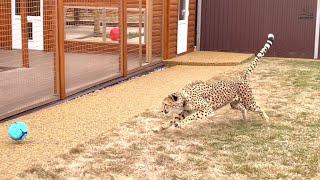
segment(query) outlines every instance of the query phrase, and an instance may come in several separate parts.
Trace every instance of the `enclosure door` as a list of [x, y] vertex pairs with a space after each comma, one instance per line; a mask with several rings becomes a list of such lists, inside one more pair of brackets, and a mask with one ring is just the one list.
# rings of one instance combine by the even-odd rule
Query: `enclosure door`
[[179, 14], [178, 25], [177, 50], [177, 54], [183, 53], [187, 51], [187, 47], [188, 31], [188, 25], [189, 7], [189, 0], [180, 0], [179, 7]]
[[[29, 49], [38, 50], [43, 50], [44, 48], [43, 25], [43, 0], [24, 0], [28, 2], [27, 3], [26, 9], [27, 13], [28, 39], [28, 47]], [[22, 0], [12, 0], [12, 14], [12, 48], [15, 49], [21, 49], [22, 47], [22, 43], [21, 22], [21, 8], [20, 10]]]

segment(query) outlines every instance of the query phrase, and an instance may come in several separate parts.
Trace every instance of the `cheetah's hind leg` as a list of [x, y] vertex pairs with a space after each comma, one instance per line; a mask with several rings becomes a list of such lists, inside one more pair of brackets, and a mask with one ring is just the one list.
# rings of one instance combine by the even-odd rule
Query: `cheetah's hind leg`
[[270, 119], [263, 109], [259, 106], [254, 103], [254, 104], [250, 106], [250, 109], [251, 111], [259, 113], [260, 116], [267, 122], [269, 122], [269, 118]]
[[246, 121], [248, 120], [247, 115], [247, 109], [243, 106], [245, 105], [243, 105], [238, 101], [234, 101], [230, 103], [231, 108], [236, 110], [240, 110], [242, 112], [243, 120]]

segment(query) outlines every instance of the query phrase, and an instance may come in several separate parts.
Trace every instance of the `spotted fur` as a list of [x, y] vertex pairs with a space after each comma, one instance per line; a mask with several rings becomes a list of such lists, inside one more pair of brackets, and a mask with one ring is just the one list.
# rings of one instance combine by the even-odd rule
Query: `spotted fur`
[[259, 113], [267, 122], [269, 118], [265, 112], [260, 106], [258, 106], [252, 94], [252, 90], [247, 82], [248, 77], [254, 70], [262, 58], [273, 44], [274, 38], [273, 34], [269, 34], [267, 42], [244, 73], [238, 79], [220, 81], [213, 83], [198, 81], [193, 82], [187, 85], [179, 92], [171, 94], [163, 100], [162, 112], [167, 115], [174, 117], [174, 120], [170, 123], [175, 125], [176, 127], [180, 127], [192, 121], [203, 118], [207, 118], [215, 115], [216, 110], [230, 103], [231, 108], [242, 112], [243, 119], [247, 121], [247, 111], [251, 111]]

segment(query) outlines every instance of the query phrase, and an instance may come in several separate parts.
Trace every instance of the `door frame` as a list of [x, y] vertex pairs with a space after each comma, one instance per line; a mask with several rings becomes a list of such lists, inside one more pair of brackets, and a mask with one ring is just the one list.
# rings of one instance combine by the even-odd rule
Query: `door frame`
[[196, 28], [197, 28], [196, 33], [196, 47], [197, 51], [200, 51], [201, 47], [201, 25], [202, 21], [201, 23], [202, 9], [202, 0], [198, 0], [197, 3], [197, 14], [196, 12], [197, 16], [196, 14], [197, 21]]
[[[184, 0], [185, 2], [185, 9], [186, 11], [184, 17], [185, 15], [185, 19], [181, 20], [180, 19], [181, 4], [181, 0], [179, 0], [178, 11], [178, 21], [177, 26], [178, 24], [177, 31], [177, 54], [179, 54], [187, 52], [188, 46], [188, 37], [189, 25], [189, 21], [190, 7], [189, 9], [190, 4], [190, 0]], [[186, 44], [179, 44], [181, 43], [180, 38], [185, 38], [184, 43]], [[186, 29], [181, 29], [182, 27], [180, 26], [185, 26]], [[185, 33], [185, 34], [181, 34], [183, 33]], [[181, 32], [182, 30], [182, 33]]]

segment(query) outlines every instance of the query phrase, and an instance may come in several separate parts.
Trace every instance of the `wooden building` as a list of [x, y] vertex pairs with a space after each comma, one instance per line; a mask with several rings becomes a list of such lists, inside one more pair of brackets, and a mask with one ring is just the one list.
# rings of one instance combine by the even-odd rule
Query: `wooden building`
[[102, 83], [121, 81], [134, 75], [163, 65], [162, 60], [174, 57], [178, 55], [193, 51], [195, 46], [196, 12], [196, 0], [3, 0], [0, 4], [0, 79], [3, 83], [0, 89], [2, 105], [0, 105], [0, 119], [4, 118], [41, 105], [64, 98]]
[[[27, 11], [27, 25], [29, 36], [28, 38], [39, 38], [33, 41], [38, 44], [32, 45], [31, 41], [28, 49], [51, 51], [53, 51], [53, 41], [55, 41], [55, 32], [54, 28], [59, 25], [57, 23], [56, 10], [58, 9], [56, 1], [48, 0], [2, 0], [5, 1], [0, 4], [0, 34], [0, 49], [18, 49], [22, 45], [18, 39], [22, 37], [20, 33], [16, 33], [22, 29], [18, 26], [21, 24], [20, 4], [26, 1]], [[156, 39], [165, 39], [166, 45], [164, 51], [167, 51], [165, 55], [166, 58], [171, 58], [176, 56], [177, 54], [189, 51], [193, 51], [195, 44], [196, 0], [154, 0], [151, 7], [153, 15], [152, 22], [153, 29], [152, 30], [153, 34], [151, 35]], [[122, 1], [118, 0], [111, 0], [107, 1], [101, 0], [63, 0], [64, 7], [73, 8], [71, 7], [80, 8], [118, 8], [119, 18], [119, 25], [122, 20], [124, 24], [126, 19], [120, 19], [122, 12], [127, 10], [122, 9], [121, 4], [125, 4], [125, 8], [139, 8], [139, 0], [126, 0]], [[80, 46], [66, 40], [65, 45], [67, 50], [79, 52], [73, 46]], [[103, 51], [112, 51], [114, 48], [112, 44], [104, 44], [103, 47], [98, 47]], [[141, 0], [141, 8], [146, 9], [146, 0]], [[165, 34], [160, 37], [159, 30], [160, 27], [165, 29]], [[178, 43], [178, 38], [179, 34], [184, 37], [187, 32], [187, 38], [181, 37], [180, 43]], [[180, 52], [177, 51], [178, 45], [182, 48]], [[159, 16], [165, 16], [163, 20], [159, 20]], [[37, 36], [32, 36], [33, 32], [38, 32]], [[187, 50], [183, 47], [187, 44]], [[182, 32], [178, 34], [178, 29]], [[94, 43], [91, 47], [95, 47]], [[156, 43], [155, 46], [160, 47]], [[159, 47], [156, 51], [160, 51]], [[181, 4], [186, 3], [187, 5]]]

